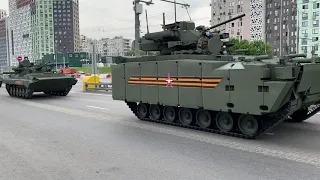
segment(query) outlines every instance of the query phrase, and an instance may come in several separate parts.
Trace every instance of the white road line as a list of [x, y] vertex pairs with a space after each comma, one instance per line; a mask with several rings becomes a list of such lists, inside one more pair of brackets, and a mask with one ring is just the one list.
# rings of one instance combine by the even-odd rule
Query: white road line
[[92, 108], [106, 110], [110, 110], [105, 108], [100, 107], [87, 105], [86, 107]]
[[110, 97], [113, 95], [107, 94], [102, 94], [92, 93], [84, 92], [70, 91], [71, 93], [75, 93], [87, 95], [91, 95], [102, 96], [106, 96]]
[[273, 136], [275, 134], [273, 133], [266, 133], [264, 134]]
[[320, 113], [318, 113], [316, 114], [320, 115]]

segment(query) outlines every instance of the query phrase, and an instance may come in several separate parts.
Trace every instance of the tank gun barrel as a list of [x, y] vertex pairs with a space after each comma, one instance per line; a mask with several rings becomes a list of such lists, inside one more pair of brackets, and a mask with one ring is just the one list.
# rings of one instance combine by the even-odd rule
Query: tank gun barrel
[[45, 66], [51, 63], [52, 62], [48, 62], [36, 68], [37, 70], [40, 69]]
[[292, 58], [301, 57], [305, 58], [308, 56], [305, 54], [291, 54], [284, 56], [287, 58]]
[[260, 60], [268, 59], [272, 58], [271, 55], [261, 55], [254, 58], [255, 61], [262, 61]]
[[15, 72], [4, 72], [0, 74], [0, 75], [9, 74], [15, 74]]
[[241, 14], [243, 15], [240, 15], [225, 21], [217, 24], [210, 27], [209, 28], [208, 30], [213, 29], [222, 25], [226, 24], [230, 22], [241, 18], [245, 16], [245, 14]]

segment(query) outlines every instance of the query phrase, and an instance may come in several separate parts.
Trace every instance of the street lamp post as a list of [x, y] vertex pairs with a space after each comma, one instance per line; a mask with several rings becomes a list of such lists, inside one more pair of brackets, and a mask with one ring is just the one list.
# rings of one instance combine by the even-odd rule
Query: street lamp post
[[63, 61], [63, 67], [66, 68], [65, 62], [65, 58], [66, 50], [65, 52], [66, 48], [65, 46], [64, 48]]

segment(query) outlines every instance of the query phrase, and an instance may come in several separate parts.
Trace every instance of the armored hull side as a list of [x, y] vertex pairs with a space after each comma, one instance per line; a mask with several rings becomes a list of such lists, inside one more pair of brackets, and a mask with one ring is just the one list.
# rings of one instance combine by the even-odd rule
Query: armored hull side
[[[162, 123], [227, 135], [246, 138], [255, 138], [285, 120], [300, 121], [307, 119], [320, 110], [317, 104], [320, 100], [318, 84], [314, 81], [306, 80], [317, 74], [320, 70], [319, 64], [312, 64], [298, 65], [294, 64], [282, 66], [276, 63], [266, 63], [262, 61], [239, 61], [219, 60], [215, 59], [211, 60], [201, 59], [201, 55], [197, 60], [192, 56], [184, 56], [184, 59], [175, 58], [158, 61], [156, 57], [145, 61], [137, 59], [112, 66], [113, 99], [124, 101], [139, 119]], [[305, 108], [311, 105], [317, 105], [306, 113]]]
[[10, 96], [16, 96], [26, 98], [31, 98], [34, 92], [44, 92], [45, 94], [56, 95], [66, 96], [72, 88], [72, 86], [76, 84], [78, 80], [73, 77], [66, 75], [55, 73], [30, 73], [32, 74], [18, 75], [11, 75], [3, 80], [6, 85], [6, 90]]

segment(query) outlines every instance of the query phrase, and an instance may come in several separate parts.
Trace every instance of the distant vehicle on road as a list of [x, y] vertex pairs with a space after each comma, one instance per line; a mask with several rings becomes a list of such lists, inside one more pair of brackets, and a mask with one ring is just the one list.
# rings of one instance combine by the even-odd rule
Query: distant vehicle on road
[[76, 72], [79, 74], [85, 74], [85, 72], [81, 71]]
[[34, 92], [43, 92], [46, 94], [54, 95], [65, 96], [69, 93], [73, 85], [77, 84], [77, 79], [69, 75], [53, 72], [51, 66], [49, 66], [49, 62], [45, 64], [39, 65], [35, 65], [28, 60], [26, 57], [23, 61], [18, 59], [19, 61], [19, 66], [12, 68], [15, 72], [5, 72], [2, 74], [8, 74], [8, 77], [4, 77], [2, 82], [6, 84], [6, 89], [9, 95], [15, 97], [21, 97], [27, 99], [32, 98]]

